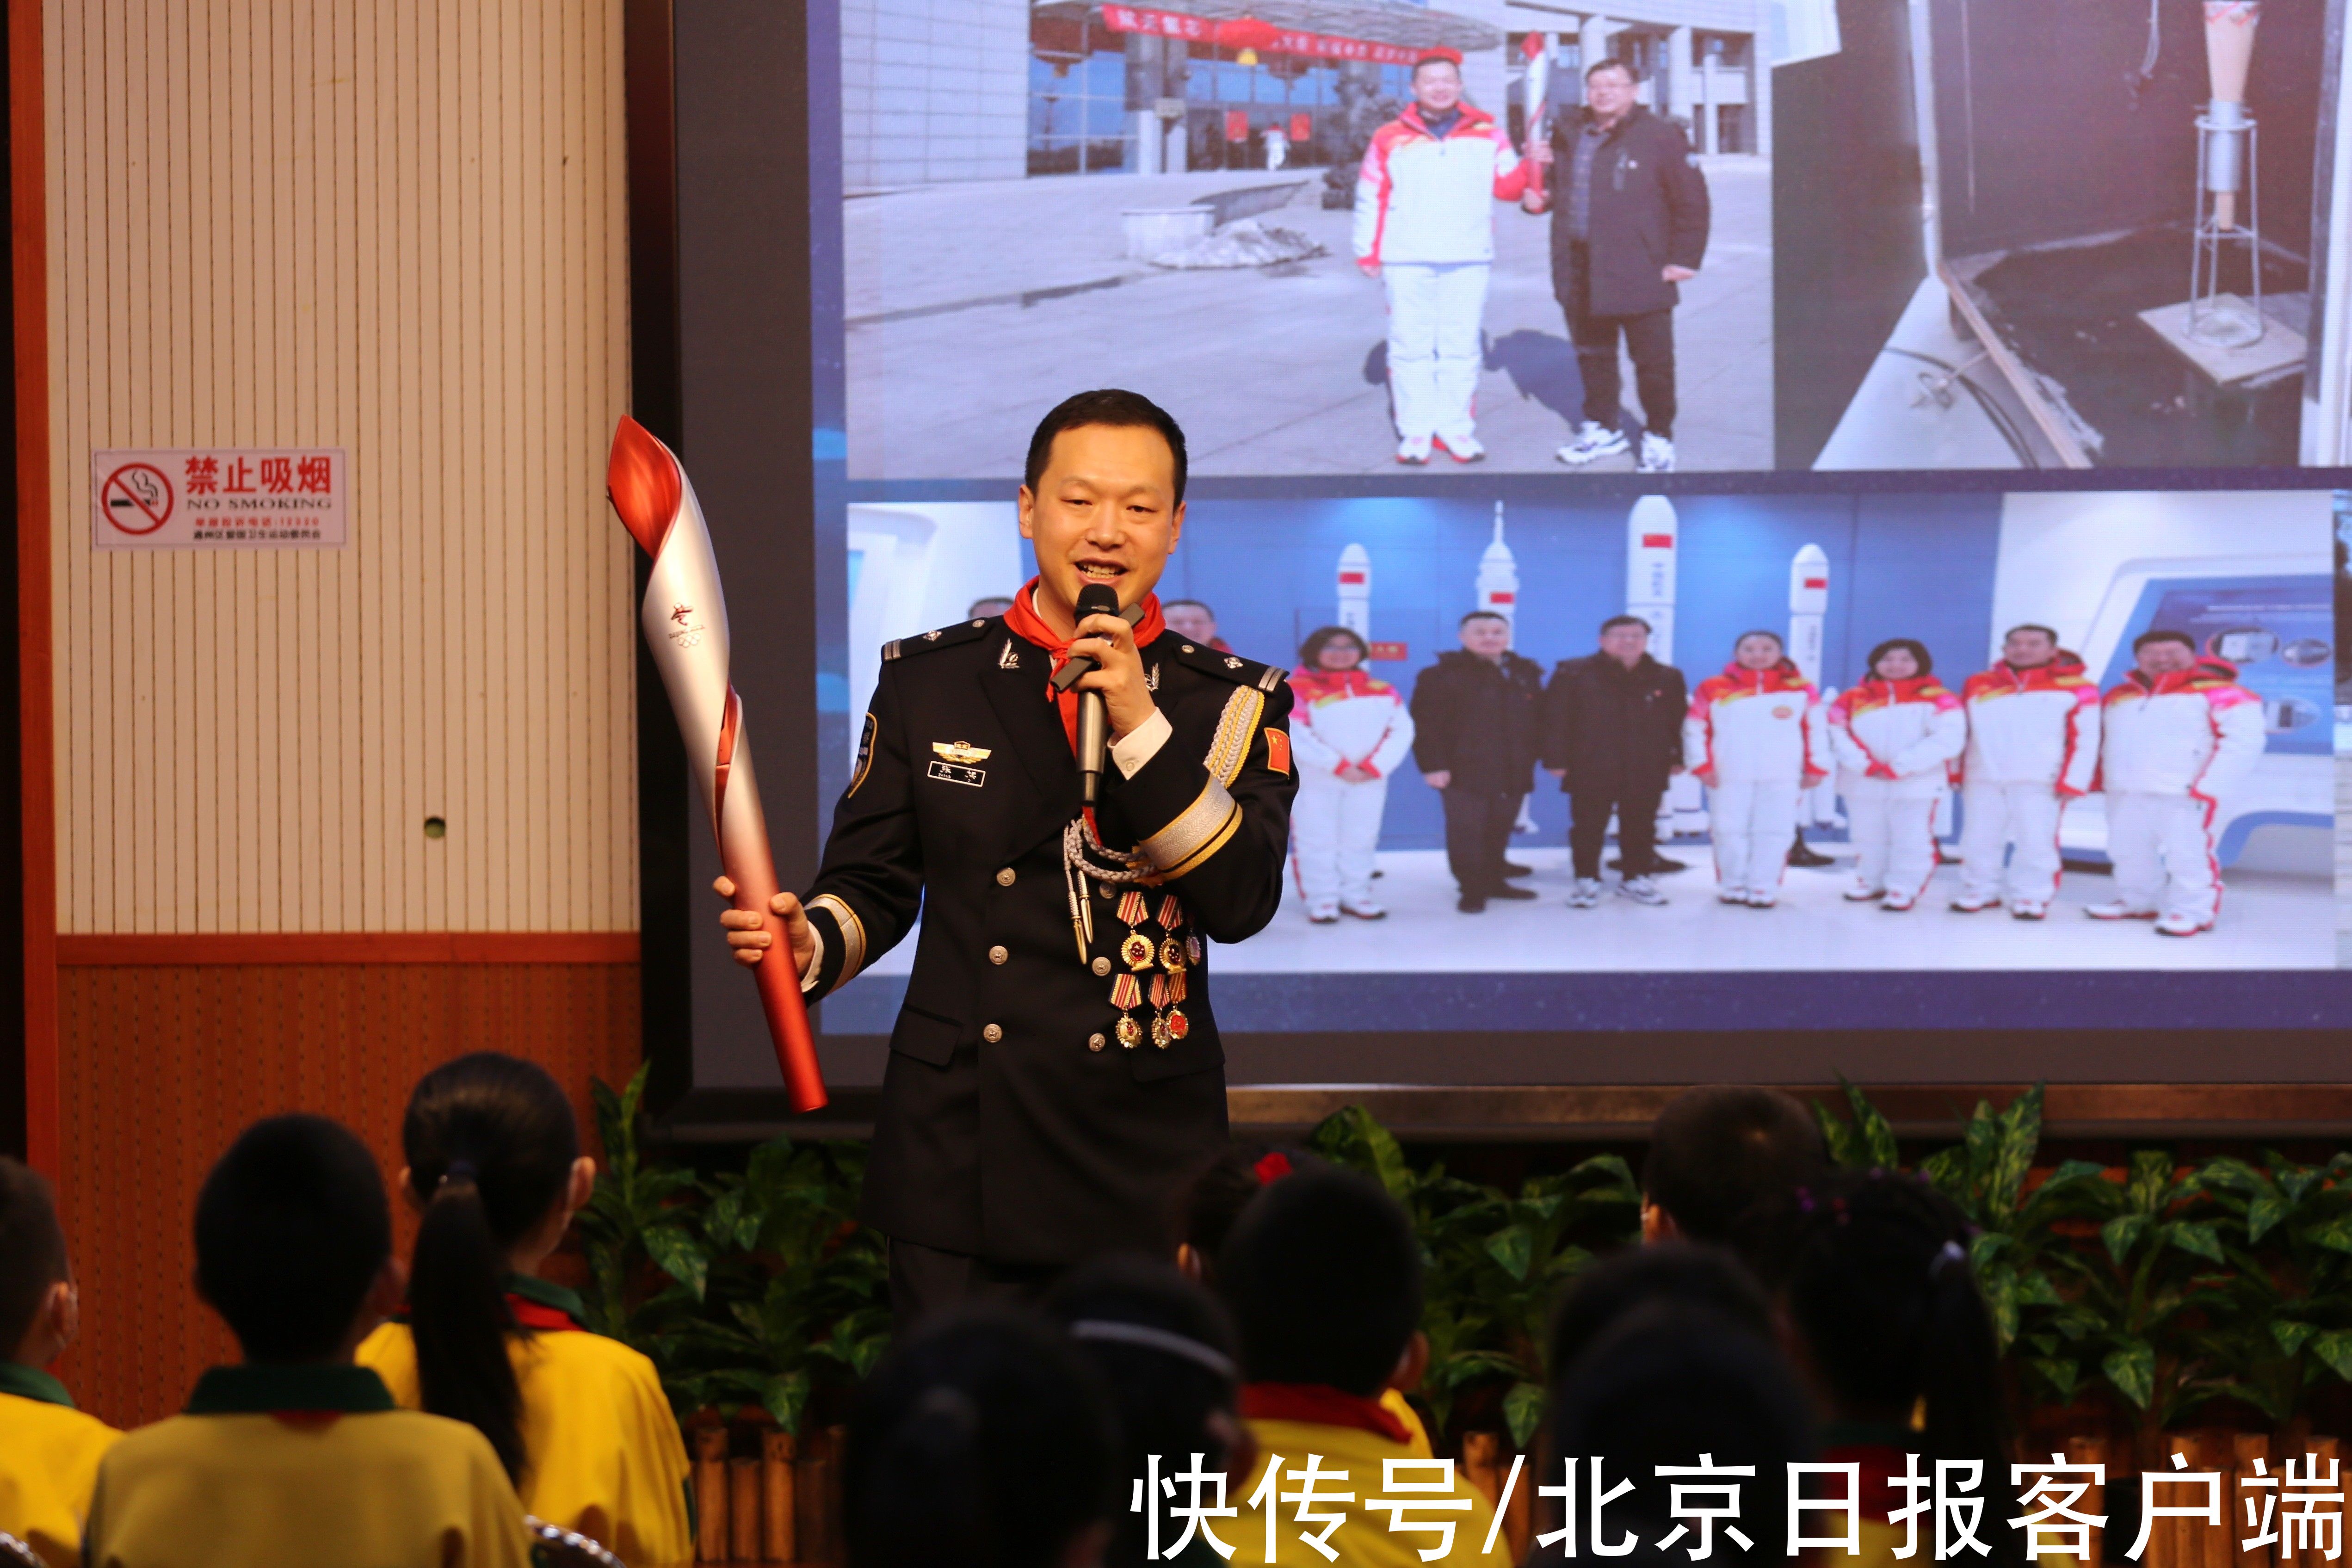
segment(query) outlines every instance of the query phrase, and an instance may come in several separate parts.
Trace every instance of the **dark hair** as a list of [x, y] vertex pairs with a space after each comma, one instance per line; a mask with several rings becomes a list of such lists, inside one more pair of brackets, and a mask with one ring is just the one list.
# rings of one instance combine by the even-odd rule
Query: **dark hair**
[[1190, 606], [1201, 609], [1213, 620], [1216, 619], [1213, 608], [1202, 601], [1192, 598], [1175, 598], [1162, 601], [1162, 611], [1180, 606]]
[[1678, 1233], [1689, 1239], [1731, 1245], [1755, 1268], [1753, 1219], [1774, 1209], [1797, 1186], [1817, 1178], [1828, 1166], [1822, 1134], [1803, 1106], [1778, 1090], [1745, 1086], [1707, 1086], [1685, 1091], [1667, 1104], [1655, 1120], [1642, 1172], [1643, 1194], [1673, 1218]]
[[1026, 455], [1024, 486], [1034, 493], [1047, 468], [1054, 438], [1066, 430], [1093, 426], [1126, 428], [1145, 427], [1158, 431], [1170, 447], [1173, 463], [1173, 502], [1182, 503], [1186, 487], [1188, 458], [1184, 435], [1173, 417], [1140, 394], [1120, 389], [1097, 389], [1073, 395], [1049, 411], [1034, 428]]
[[[1104, 1258], [1080, 1268], [1054, 1289], [1047, 1309], [1071, 1334], [1080, 1354], [1095, 1366], [1108, 1393], [1118, 1434], [1113, 1475], [1127, 1481], [1145, 1477], [1152, 1456], [1160, 1457], [1163, 1474], [1185, 1469], [1197, 1453], [1205, 1470], [1215, 1470], [1227, 1459], [1223, 1443], [1208, 1426], [1213, 1414], [1234, 1412], [1237, 1394], [1236, 1343], [1230, 1320], [1214, 1297], [1163, 1259], [1130, 1256]], [[1150, 1540], [1150, 1521], [1141, 1512], [1116, 1513], [1113, 1540], [1105, 1561], [1118, 1565], [1143, 1563]], [[1162, 1550], [1182, 1531], [1169, 1516], [1177, 1500], [1155, 1496]]]
[[1508, 624], [1508, 618], [1498, 612], [1487, 609], [1475, 609], [1464, 615], [1456, 626], [1465, 626], [1471, 621], [1478, 619], [1493, 619]]
[[895, 1348], [861, 1388], [850, 1422], [842, 1482], [845, 1535], [850, 1568], [928, 1568], [950, 1560], [977, 1568], [1055, 1568], [1078, 1533], [1110, 1516], [1113, 1504], [1112, 1428], [1099, 1379], [1065, 1337], [1031, 1315], [1001, 1306], [969, 1306], [944, 1312]]
[[194, 1218], [198, 1290], [228, 1324], [248, 1362], [272, 1363], [314, 1361], [332, 1354], [343, 1344], [391, 1252], [391, 1223], [384, 1188], [373, 1156], [354, 1134], [330, 1119], [293, 1113], [267, 1119], [251, 1125], [213, 1167], [199, 1194]]
[[2053, 628], [2039, 624], [2024, 623], [2011, 627], [2004, 635], [2004, 642], [2008, 637], [2025, 632], [2035, 632], [2043, 635], [2054, 647], [2060, 643], [2059, 634]]
[[1642, 79], [1638, 68], [1629, 61], [1615, 58], [1606, 58], [1587, 68], [1583, 74], [1585, 80], [1589, 81], [1593, 76], [1601, 71], [1613, 69], [1621, 71], [1627, 77], [1630, 84], [1638, 86]]
[[1910, 651], [1917, 666], [1916, 675], [1924, 676], [1932, 673], [1933, 665], [1932, 655], [1922, 642], [1906, 637], [1885, 639], [1872, 648], [1866, 660], [1865, 670], [1869, 677], [1877, 678], [1877, 663], [1886, 653], [1899, 648]]
[[1651, 624], [1642, 617], [1630, 615], [1617, 615], [1605, 619], [1599, 627], [1600, 635], [1605, 636], [1609, 631], [1622, 626], [1639, 626], [1646, 634], [1655, 631]]
[[1003, 613], [1003, 611], [986, 612], [982, 607], [985, 605], [1003, 605], [1009, 607], [1014, 601], [1014, 595], [990, 595], [974, 599], [967, 608], [967, 616], [972, 618], [985, 618], [988, 615]]
[[1769, 1336], [1774, 1331], [1770, 1306], [1760, 1286], [1730, 1252], [1710, 1244], [1667, 1241], [1627, 1249], [1600, 1262], [1578, 1276], [1560, 1301], [1552, 1320], [1549, 1364], [1558, 1373], [1566, 1371], [1591, 1346], [1633, 1312], [1654, 1302], [1670, 1301], [1713, 1310], [1757, 1334]]
[[[1738, 1318], [1694, 1303], [1663, 1300], [1642, 1306], [1622, 1319], [1555, 1378], [1552, 1408], [1554, 1452], [1591, 1457], [1612, 1486], [1627, 1481], [1633, 1490], [1609, 1505], [1605, 1528], [1613, 1535], [1631, 1533], [1650, 1543], [1671, 1529], [1674, 1478], [1657, 1476], [1658, 1466], [1692, 1466], [1704, 1454], [1717, 1466], [1753, 1465], [1755, 1475], [1738, 1479], [1740, 1511], [1734, 1523], [1753, 1543], [1745, 1555], [1759, 1561], [1780, 1562], [1787, 1531], [1786, 1466], [1811, 1458], [1813, 1439], [1806, 1398], [1798, 1380], [1772, 1342]], [[1738, 1560], [1743, 1551], [1717, 1525], [1714, 1550]]]
[[[1968, 1260], [1969, 1223], [1954, 1205], [1916, 1177], [1874, 1172], [1840, 1173], [1801, 1192], [1793, 1218], [1785, 1291], [1789, 1313], [1841, 1418], [1908, 1426], [1913, 1409], [1924, 1400], [1925, 1426], [1914, 1445], [1931, 1458], [1983, 1460], [1989, 1485], [2007, 1451], [1995, 1326]], [[2002, 1562], [2022, 1561], [2007, 1552]]]
[[1328, 626], [1312, 632], [1302, 643], [1298, 651], [1301, 667], [1310, 669], [1318, 668], [1320, 653], [1333, 642], [1343, 639], [1353, 642], [1360, 652], [1360, 664], [1370, 658], [1370, 648], [1364, 638], [1351, 628], [1336, 626]]
[[1328, 1385], [1362, 1398], [1382, 1389], [1419, 1323], [1423, 1293], [1420, 1248], [1403, 1210], [1377, 1183], [1351, 1171], [1328, 1168], [1295, 1173], [1267, 1185], [1244, 1210], [1220, 1255], [1219, 1285], [1239, 1328], [1246, 1370], [1251, 1380]]
[[2139, 635], [2133, 640], [2132, 648], [2135, 655], [2147, 645], [2158, 642], [2175, 642], [2189, 647], [2194, 653], [2199, 651], [2196, 640], [2189, 633], [2177, 629], [2165, 628], [2149, 630]]
[[1318, 1156], [1301, 1150], [1254, 1143], [1228, 1142], [1180, 1192], [1173, 1222], [1173, 1244], [1190, 1245], [1202, 1270], [1201, 1278], [1213, 1287], [1223, 1249], [1242, 1211], [1271, 1180], [1299, 1171], [1328, 1168]]
[[51, 1287], [69, 1277], [65, 1238], [48, 1182], [42, 1175], [13, 1159], [0, 1155], [0, 1361], [13, 1357], [26, 1339]]
[[1735, 654], [1738, 644], [1752, 637], [1762, 637], [1769, 639], [1785, 652], [1786, 641], [1780, 633], [1764, 628], [1756, 628], [1740, 633], [1734, 640]]
[[537, 1064], [484, 1051], [459, 1058], [429, 1072], [413, 1089], [401, 1134], [412, 1193], [424, 1206], [412, 1259], [408, 1298], [424, 1408], [476, 1426], [497, 1451], [510, 1478], [519, 1477], [526, 1461], [520, 1428], [521, 1395], [508, 1348], [508, 1335], [520, 1331], [504, 1293], [509, 1251], [561, 1202], [579, 1152], [578, 1130], [569, 1101], [553, 1079]]

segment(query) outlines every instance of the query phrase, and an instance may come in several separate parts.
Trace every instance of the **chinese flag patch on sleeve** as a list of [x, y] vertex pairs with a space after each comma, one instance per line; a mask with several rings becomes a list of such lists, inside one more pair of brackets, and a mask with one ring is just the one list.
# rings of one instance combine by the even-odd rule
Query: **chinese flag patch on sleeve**
[[1267, 754], [1267, 765], [1274, 771], [1286, 774], [1291, 772], [1290, 749], [1287, 732], [1269, 727], [1265, 731]]

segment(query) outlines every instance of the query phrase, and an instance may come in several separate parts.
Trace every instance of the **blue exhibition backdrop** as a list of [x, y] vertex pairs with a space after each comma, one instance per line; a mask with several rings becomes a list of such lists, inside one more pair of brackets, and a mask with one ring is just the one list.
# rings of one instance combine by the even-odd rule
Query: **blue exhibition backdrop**
[[[1923, 640], [1955, 685], [1987, 659], [2001, 495], [1687, 496], [1675, 501], [1680, 530], [1675, 661], [1694, 683], [1726, 664], [1737, 636], [1754, 627], [1787, 632], [1790, 559], [1809, 542], [1828, 555], [1831, 586], [1824, 642], [1824, 681], [1850, 684], [1872, 645], [1897, 635]], [[1300, 637], [1334, 616], [1338, 555], [1350, 542], [1363, 545], [1371, 559], [1371, 636], [1407, 644], [1408, 659], [1374, 668], [1410, 696], [1413, 676], [1455, 642], [1457, 619], [1475, 605], [1476, 571], [1495, 529], [1492, 500], [1394, 499], [1193, 500], [1183, 540], [1160, 591], [1163, 598], [1197, 597], [1213, 605], [1223, 638], [1244, 656], [1291, 666]], [[1627, 501], [1509, 503], [1503, 520], [1520, 580], [1516, 650], [1545, 666], [1591, 651], [1600, 621], [1625, 608]], [[1381, 841], [1384, 849], [1442, 847], [1443, 818], [1437, 795], [1410, 769], [1391, 785]], [[1559, 843], [1566, 829], [1565, 804], [1546, 776], [1532, 808], [1546, 842]]]

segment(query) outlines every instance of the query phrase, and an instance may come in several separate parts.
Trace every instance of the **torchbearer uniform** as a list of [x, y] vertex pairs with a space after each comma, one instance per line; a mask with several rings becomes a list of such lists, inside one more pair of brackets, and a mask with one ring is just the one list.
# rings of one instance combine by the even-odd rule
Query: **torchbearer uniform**
[[[1963, 764], [1962, 882], [1958, 907], [1973, 910], [2007, 900], [2015, 912], [2030, 918], [2041, 914], [2056, 896], [2062, 869], [2059, 837], [2063, 804], [2088, 792], [2098, 768], [2101, 711], [2098, 690], [2077, 656], [2062, 649], [2049, 664], [2021, 670], [2003, 663], [1969, 678], [1962, 693], [1969, 730]], [[2003, 850], [2010, 855], [2004, 877]]]
[[1825, 775], [1818, 731], [1819, 696], [1793, 662], [1785, 658], [1768, 670], [1751, 670], [1735, 663], [1698, 684], [1684, 723], [1685, 764], [1707, 778], [1709, 819], [1719, 891], [1724, 900], [1768, 906], [1775, 901], [1795, 832], [1797, 796]]
[[887, 645], [849, 787], [840, 801], [821, 870], [804, 900], [822, 951], [805, 989], [830, 994], [923, 922], [912, 973], [894, 1033], [865, 1186], [863, 1217], [894, 1240], [991, 1266], [1053, 1267], [1116, 1247], [1164, 1247], [1165, 1205], [1174, 1185], [1219, 1148], [1227, 1132], [1222, 1051], [1205, 965], [1209, 942], [1241, 942], [1267, 924], [1280, 900], [1293, 790], [1285, 672], [1168, 634], [1151, 598], [1135, 636], [1160, 716], [1114, 744], [1091, 825], [1082, 816], [1073, 739], [1076, 693], [1056, 702], [1048, 685], [1062, 649], [1032, 607], [1033, 580], [1006, 616], [975, 620]]
[[[1297, 707], [1292, 735], [1300, 785], [1294, 813], [1297, 875], [1310, 915], [1325, 918], [1343, 907], [1367, 910], [1374, 907], [1371, 885], [1389, 776], [1409, 756], [1414, 737], [1413, 721], [1394, 687], [1360, 669], [1330, 671], [1301, 668], [1288, 677]], [[1370, 776], [1342, 780], [1337, 770], [1352, 763]]]
[[2264, 752], [2266, 731], [2261, 700], [2235, 681], [2235, 666], [2210, 656], [2188, 669], [2152, 678], [2136, 669], [2106, 694], [2103, 704], [2100, 786], [2105, 793], [2108, 840], [2117, 899], [2088, 911], [2101, 918], [2158, 918], [2165, 934], [2188, 935], [2210, 927], [2218, 912], [2221, 885], [2210, 829], [2219, 798], [2244, 780]]
[[0, 1360], [0, 1530], [29, 1544], [50, 1568], [75, 1568], [79, 1563], [82, 1524], [88, 1511], [100, 1462], [122, 1434], [77, 1408], [64, 1385], [47, 1373], [15, 1362]]
[[466, 1423], [396, 1407], [376, 1373], [360, 1366], [246, 1366], [213, 1368], [201, 1378], [184, 1413], [125, 1436], [102, 1461], [83, 1544], [88, 1568], [173, 1568], [216, 1563], [354, 1563], [374, 1568], [525, 1568], [530, 1560], [523, 1510], [488, 1439]]
[[1897, 680], [1871, 678], [1841, 693], [1829, 709], [1828, 728], [1857, 858], [1856, 881], [1847, 897], [1864, 900], [1884, 895], [1889, 909], [1908, 910], [1924, 891], [1937, 866], [1934, 816], [1952, 764], [1967, 742], [1967, 721], [1959, 700], [1932, 674]]

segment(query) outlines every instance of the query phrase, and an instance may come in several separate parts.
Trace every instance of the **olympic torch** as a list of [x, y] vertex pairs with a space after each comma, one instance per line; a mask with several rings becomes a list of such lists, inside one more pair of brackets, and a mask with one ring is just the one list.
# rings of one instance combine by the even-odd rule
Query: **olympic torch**
[[2250, 124], [2243, 98], [2260, 13], [2260, 0], [2205, 0], [2203, 7], [2210, 97], [2203, 127], [2206, 135], [2205, 189], [2211, 194], [2214, 225], [2225, 232], [2235, 227], [2237, 196], [2245, 181], [2245, 149]]
[[779, 889], [738, 695], [731, 686], [729, 624], [714, 551], [694, 492], [670, 449], [625, 415], [616, 429], [608, 467], [608, 497], [626, 529], [653, 561], [639, 618], [710, 813], [723, 870], [735, 885], [735, 908], [761, 916], [772, 955], [751, 971], [793, 1112], [809, 1112], [827, 1103], [791, 943], [770, 903]]
[[[1549, 109], [1548, 98], [1551, 59], [1551, 35], [1545, 33], [1531, 32], [1526, 35], [1522, 46], [1525, 63], [1523, 87], [1526, 151], [1531, 161], [1543, 138], [1542, 121]], [[1538, 196], [1543, 192], [1541, 164], [1534, 164], [1529, 170], [1529, 181]]]

